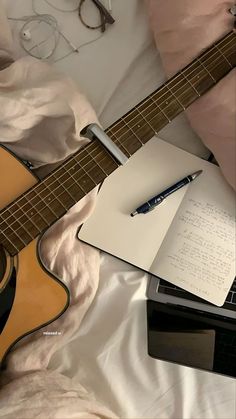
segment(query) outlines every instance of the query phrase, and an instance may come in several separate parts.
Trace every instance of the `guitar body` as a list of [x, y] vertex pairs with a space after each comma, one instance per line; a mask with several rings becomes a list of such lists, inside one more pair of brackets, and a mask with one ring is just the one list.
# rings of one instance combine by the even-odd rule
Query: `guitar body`
[[[69, 292], [65, 285], [52, 275], [42, 264], [39, 257], [39, 239], [35, 239], [14, 257], [9, 256], [5, 250], [1, 246], [0, 251], [0, 365], [9, 350], [22, 337], [57, 319], [66, 309], [69, 303]], [[1, 183], [0, 202], [0, 209], [4, 208], [27, 190], [36, 184], [37, 180], [29, 170], [13, 155], [4, 148], [0, 146], [0, 179]]]

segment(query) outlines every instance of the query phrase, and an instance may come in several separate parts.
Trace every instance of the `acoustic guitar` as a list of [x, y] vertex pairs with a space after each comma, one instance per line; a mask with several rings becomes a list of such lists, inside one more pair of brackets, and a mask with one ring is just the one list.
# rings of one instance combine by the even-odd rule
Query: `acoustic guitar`
[[[40, 258], [40, 242], [43, 233], [75, 204], [116, 169], [120, 165], [95, 136], [91, 141], [40, 182], [28, 168], [4, 147], [0, 147], [0, 175], [1, 183], [0, 206], [0, 362], [2, 366], [8, 352], [16, 342], [28, 334], [54, 321], [65, 311], [69, 304], [69, 292], [65, 285], [42, 265]], [[232, 70], [236, 62], [236, 34], [232, 31], [226, 35], [163, 85], [151, 94], [120, 119], [111, 125], [105, 132], [128, 158], [132, 155], [167, 124]]]

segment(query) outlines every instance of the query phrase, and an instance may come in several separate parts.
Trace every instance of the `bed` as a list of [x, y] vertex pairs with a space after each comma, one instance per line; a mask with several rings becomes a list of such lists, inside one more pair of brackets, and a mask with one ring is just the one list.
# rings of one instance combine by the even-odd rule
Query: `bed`
[[[103, 253], [100, 256], [99, 285], [95, 296], [80, 325], [75, 328], [69, 342], [58, 347], [51, 357], [48, 367], [49, 371], [56, 371], [78, 382], [90, 393], [119, 417], [123, 418], [224, 419], [234, 419], [236, 414], [236, 390], [235, 381], [226, 377], [215, 375], [150, 358], [147, 353], [146, 309], [145, 294], [148, 275], [121, 261]], [[165, 79], [159, 55], [156, 49], [148, 23], [144, 2], [137, 0], [112, 0], [112, 14], [116, 20], [115, 24], [108, 27], [104, 35], [97, 40], [64, 59], [59, 58], [68, 53], [68, 45], [61, 41], [54, 56], [52, 65], [72, 78], [91, 102], [104, 128], [110, 125], [163, 83]], [[210, 153], [191, 128], [185, 116], [181, 115], [159, 133], [159, 137], [205, 159]], [[98, 37], [99, 32], [89, 31], [78, 23], [78, 19], [72, 14], [63, 14], [51, 8], [43, 0], [38, 2], [38, 10], [43, 13], [51, 13], [57, 17], [64, 32], [76, 46]], [[9, 16], [20, 16], [31, 13], [31, 1], [23, 0], [17, 3], [13, 0], [5, 0], [4, 4]], [[17, 41], [19, 22], [10, 22], [15, 40], [15, 53], [17, 57], [24, 55]]]

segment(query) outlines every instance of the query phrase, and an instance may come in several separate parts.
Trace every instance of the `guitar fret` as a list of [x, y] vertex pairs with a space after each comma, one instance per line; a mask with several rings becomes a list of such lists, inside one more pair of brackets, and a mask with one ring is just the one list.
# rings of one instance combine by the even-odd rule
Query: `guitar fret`
[[188, 79], [185, 75], [183, 71], [180, 72], [186, 80], [194, 90], [200, 98], [200, 96], [201, 96], [197, 89], [195, 87], [192, 83], [191, 80]]
[[[76, 159], [74, 155], [67, 166], [69, 165], [68, 170], [67, 168], [69, 175], [73, 178], [76, 183], [79, 181], [80, 183], [79, 187], [83, 190], [84, 194], [86, 194], [92, 190], [96, 185], [96, 184], [86, 171], [80, 164]], [[78, 170], [75, 169], [79, 168], [78, 169]]]
[[[31, 235], [30, 231], [26, 230], [24, 224], [20, 223], [19, 222], [15, 216], [14, 211], [14, 207], [10, 207], [9, 210], [10, 215], [16, 220], [8, 226], [15, 232], [19, 231], [19, 232], [21, 239], [24, 243], [26, 246], [33, 238], [34, 240], [34, 236], [32, 235]], [[24, 235], [26, 236], [26, 240], [24, 240]], [[23, 232], [22, 230], [23, 228]]]
[[[45, 222], [45, 220], [32, 204], [33, 199], [31, 197], [31, 201], [29, 200], [29, 196], [30, 195], [26, 194], [21, 198], [21, 208], [18, 203], [18, 209], [16, 212], [16, 216], [19, 212], [20, 213], [20, 217], [22, 220], [25, 224], [29, 222], [29, 220], [35, 224], [37, 228], [41, 232], [47, 227], [50, 225]], [[39, 232], [36, 232], [35, 238], [37, 236]], [[23, 211], [21, 210], [24, 209], [24, 214], [22, 215]], [[23, 221], [25, 219], [26, 217], [26, 221]]]
[[88, 154], [96, 164], [96, 168], [99, 167], [99, 168], [103, 173], [103, 175], [104, 173], [106, 177], [107, 175], [107, 173], [106, 172], [100, 164], [99, 161], [97, 161], [95, 157], [93, 157], [89, 150], [89, 148], [87, 148], [86, 151]]
[[[132, 126], [131, 127], [127, 121], [126, 123], [126, 121], [122, 116], [121, 121], [123, 121], [126, 126], [128, 129], [129, 130], [131, 131], [134, 136], [138, 141], [138, 142], [140, 145], [141, 147], [143, 144], [141, 140], [137, 134], [133, 129]], [[142, 115], [141, 112], [140, 113], [136, 107], [135, 110], [137, 110], [140, 114], [141, 115]], [[144, 118], [143, 115], [142, 118]]]
[[167, 83], [166, 86], [166, 87], [170, 93], [174, 96], [176, 100], [180, 105], [183, 110], [184, 110], [186, 109], [184, 105], [183, 105], [175, 94], [172, 90], [170, 86], [169, 88]]
[[40, 234], [41, 231], [36, 224], [33, 219], [26, 215], [22, 210], [18, 203], [16, 201], [15, 206], [15, 211], [14, 209], [14, 205], [11, 209], [12, 212], [14, 212], [14, 215], [16, 219], [20, 219], [22, 227], [23, 225], [25, 229], [26, 228], [32, 238], [33, 240], [39, 234]]
[[[52, 196], [45, 197], [45, 198], [43, 201], [45, 204], [55, 216], [57, 220], [58, 219], [70, 208], [71, 201], [67, 203], [66, 205], [65, 200], [63, 204], [60, 198], [64, 192], [64, 188], [63, 187], [63, 192], [59, 191], [58, 192], [57, 196], [55, 196], [52, 192]], [[55, 203], [57, 206], [59, 202], [60, 206], [60, 208], [55, 206]], [[62, 186], [59, 187], [62, 189]], [[58, 214], [57, 211], [60, 211]], [[47, 190], [49, 190], [48, 187]], [[46, 202], [45, 200], [46, 198]], [[53, 207], [54, 205], [54, 209]]]
[[36, 194], [38, 195], [38, 199], [42, 201], [49, 209], [56, 218], [57, 219], [61, 217], [61, 216], [67, 209], [59, 200], [55, 194], [47, 187], [46, 181], [42, 181], [35, 189]]
[[[34, 188], [28, 193], [27, 194], [27, 198], [29, 202], [34, 202], [34, 209], [35, 209], [37, 213], [39, 213], [42, 218], [43, 216], [43, 220], [46, 221], [46, 226], [49, 227], [52, 223], [58, 219], [59, 219], [59, 215], [56, 214], [44, 200], [39, 195], [36, 188]], [[59, 204], [60, 205], [58, 201], [57, 200], [54, 204], [55, 206]], [[40, 184], [41, 188], [43, 182], [40, 183]], [[61, 206], [57, 208], [61, 208]], [[61, 215], [63, 214], [61, 211]]]
[[149, 126], [153, 132], [153, 135], [157, 135], [157, 132], [156, 131], [149, 122], [145, 116], [139, 108], [137, 105], [135, 108], [139, 113], [144, 120]]
[[[122, 127], [118, 129], [119, 137], [121, 139], [123, 147], [125, 147], [125, 150], [129, 149], [128, 150], [129, 155], [131, 155], [136, 151], [142, 146], [142, 142], [138, 135], [134, 130], [132, 126], [126, 121], [127, 117], [120, 119], [120, 124], [118, 125]], [[117, 137], [117, 133], [112, 130], [112, 132], [111, 139], [115, 138], [116, 139]]]
[[215, 47], [219, 52], [221, 55], [226, 61], [229, 65], [232, 70], [233, 66], [226, 56], [221, 50], [220, 47], [216, 46], [218, 45], [216, 43]]
[[[124, 144], [124, 140], [123, 143], [121, 143], [115, 133], [113, 133], [113, 137], [112, 139], [113, 141], [126, 156], [126, 157], [130, 157], [131, 155], [131, 153], [129, 152]], [[127, 133], [128, 135], [128, 132]]]
[[[25, 248], [25, 244], [22, 240], [21, 237], [19, 237], [15, 231], [11, 229], [11, 228], [2, 216], [1, 217], [1, 231], [0, 229], [1, 242], [9, 252], [9, 253], [14, 255], [14, 254], [19, 252], [24, 246]], [[9, 217], [10, 213], [9, 212], [8, 213], [6, 209], [6, 213]], [[10, 232], [7, 230], [10, 229]], [[13, 249], [10, 248], [12, 247]]]
[[119, 136], [120, 142], [124, 145], [132, 156], [146, 141], [152, 137], [152, 129], [150, 133], [150, 127], [146, 124], [142, 124], [143, 118], [141, 119], [140, 115], [135, 109], [131, 111], [122, 119], [116, 126], [115, 130], [112, 125], [108, 130], [107, 133], [112, 139], [112, 135]]
[[216, 80], [215, 79], [204, 64], [200, 59], [197, 59], [197, 60], [203, 68], [205, 72], [206, 71], [210, 77], [213, 81], [215, 84], [216, 82]]
[[[73, 171], [76, 169], [72, 168], [70, 170], [70, 175], [72, 179], [73, 179], [76, 184], [78, 184], [76, 179], [75, 177], [77, 172], [76, 171], [73, 175]], [[80, 185], [81, 190], [82, 188], [83, 194], [85, 196], [87, 192], [83, 185]]]
[[1, 232], [1, 237], [2, 235], [1, 242], [1, 243], [4, 247], [10, 254], [10, 255], [14, 256], [15, 254], [19, 253], [22, 248], [22, 245], [19, 246], [19, 247], [14, 243], [11, 240], [4, 232]]
[[76, 203], [77, 202], [85, 196], [85, 194], [78, 185], [78, 183], [72, 178], [66, 178], [68, 179], [64, 182], [65, 188], [71, 190], [71, 192], [76, 199]]
[[213, 52], [215, 49], [215, 57], [213, 61], [212, 56], [212, 52], [207, 51], [207, 52], [202, 55], [199, 59], [202, 63], [204, 63], [208, 70], [214, 78], [216, 82], [220, 80], [223, 77], [231, 70], [231, 67], [222, 54], [219, 54], [218, 47], [217, 49], [216, 45], [212, 48]]
[[232, 32], [230, 38], [227, 42], [225, 46], [224, 42], [222, 46], [221, 43], [219, 43], [217, 44], [218, 48], [220, 48], [222, 53], [224, 50], [224, 55], [227, 56], [228, 59], [232, 66], [235, 67], [236, 65], [236, 31]]
[[[138, 105], [142, 112], [149, 121], [156, 132], [160, 131], [164, 126], [166, 126], [168, 119], [157, 105], [153, 99], [153, 96], [159, 92], [156, 92], [150, 96], [148, 100], [148, 107], [147, 105], [147, 101], [143, 101], [142, 103]], [[149, 139], [153, 137], [153, 131], [152, 129], [149, 135], [143, 142], [146, 143]], [[150, 132], [150, 127], [146, 124], [146, 128], [147, 126]], [[158, 113], [157, 111], [158, 108]]]
[[[68, 210], [72, 205], [76, 203], [76, 201], [69, 191], [65, 188], [64, 183], [63, 184], [61, 177], [59, 181], [53, 173], [52, 176], [53, 182], [51, 183], [50, 184], [48, 178], [44, 183], [48, 189], [53, 195], [54, 199], [57, 199], [60, 203], [64, 211]], [[57, 195], [51, 190], [50, 186], [52, 186]], [[66, 207], [69, 206], [69, 208]]]
[[[62, 166], [57, 174], [59, 175], [56, 181], [59, 187], [62, 183], [65, 189], [66, 188], [67, 190], [67, 185], [68, 181], [72, 181], [73, 182], [72, 184], [76, 185], [76, 196], [77, 194], [80, 200], [84, 195], [85, 193], [84, 191], [75, 181], [72, 175], [69, 171], [70, 168], [72, 173], [75, 169], [75, 165], [74, 161], [69, 160], [71, 161], [67, 162], [65, 166]], [[55, 178], [54, 174], [53, 177]]]
[[184, 78], [182, 74], [180, 74], [173, 80], [168, 81], [167, 87], [171, 89], [172, 93], [174, 90], [174, 95], [175, 95], [177, 99], [178, 97], [180, 102], [185, 109], [195, 100], [199, 97], [199, 96], [189, 83], [190, 82], [186, 82], [186, 78]]
[[[93, 185], [94, 187], [98, 185], [97, 184], [89, 173], [89, 171], [84, 168], [85, 166], [84, 162], [82, 167], [81, 165], [82, 170], [85, 174], [85, 175], [89, 175], [88, 176], [93, 183], [95, 185]], [[74, 159], [77, 163], [79, 161], [74, 157]], [[83, 155], [83, 151], [82, 149], [82, 153]], [[79, 163], [81, 164], [81, 162]]]
[[102, 161], [103, 167], [108, 176], [110, 174], [119, 166], [118, 162], [114, 159], [112, 155], [108, 152], [98, 140], [94, 139], [89, 145], [88, 143], [88, 147], [92, 156], [93, 156], [95, 152], [95, 158], [98, 154], [100, 155], [101, 153], [102, 157]]
[[[130, 156], [134, 154], [140, 147], [140, 142], [137, 141], [137, 138], [133, 135], [132, 131], [128, 130], [127, 131], [127, 127], [123, 125], [123, 129], [119, 129], [119, 137], [122, 139], [119, 141], [123, 143], [121, 144], [126, 144], [125, 147], [129, 152], [129, 154]], [[109, 135], [112, 140], [117, 138], [116, 136], [116, 132], [114, 133], [112, 129], [109, 129]]]
[[66, 169], [63, 166], [59, 171], [58, 173], [59, 175], [57, 179], [54, 174], [52, 176], [54, 180], [53, 179], [53, 184], [56, 189], [63, 189], [63, 192], [58, 196], [62, 196], [64, 200], [65, 199], [70, 200], [71, 204], [72, 205], [79, 201], [79, 200], [83, 198], [84, 194], [82, 190], [77, 184]]
[[70, 181], [74, 182], [69, 186], [72, 187], [73, 183], [75, 184], [77, 189], [78, 189], [79, 196], [82, 198], [86, 193], [85, 189], [81, 186], [83, 185], [78, 185], [78, 184], [74, 176], [75, 172], [76, 174], [76, 169], [78, 165], [78, 163], [75, 159], [74, 157], [67, 161], [64, 167], [60, 168], [60, 174], [59, 178], [60, 180], [60, 184], [62, 183], [65, 185]]
[[170, 97], [170, 92], [167, 87], [166, 84], [161, 90], [159, 94], [153, 94], [152, 97], [154, 99], [155, 103], [157, 103], [160, 110], [164, 112], [164, 113], [167, 117], [169, 122], [171, 122], [182, 110], [183, 109], [182, 104], [179, 104], [172, 93]]
[[74, 198], [74, 197], [70, 192], [69, 190], [65, 188], [64, 184], [62, 183], [61, 185], [64, 190], [64, 192], [68, 194], [74, 204], [77, 202]]
[[96, 185], [101, 183], [106, 177], [107, 175], [105, 171], [98, 164], [94, 157], [90, 154], [89, 149], [90, 148], [85, 148], [87, 149], [82, 150], [79, 161], [76, 157], [76, 159], [79, 163], [80, 159], [83, 159], [83, 163], [84, 165], [86, 161], [86, 167], [87, 171], [90, 175], [90, 176]]
[[34, 237], [24, 224], [21, 219], [17, 219], [15, 212], [14, 207], [17, 208], [16, 204], [12, 205], [14, 206], [8, 208], [8, 211], [7, 209], [5, 215], [7, 218], [7, 223], [6, 221], [2, 223], [1, 227], [4, 231], [5, 235], [8, 237], [16, 234], [24, 244], [25, 245], [27, 245]]
[[[125, 128], [127, 126], [133, 130], [137, 128], [141, 128], [141, 127], [143, 120], [140, 116], [140, 113], [136, 110], [138, 109], [133, 109], [133, 110], [128, 113], [128, 114], [124, 116], [120, 122], [121, 127]], [[118, 135], [120, 131], [120, 127], [118, 127], [117, 132]], [[139, 138], [138, 141], [139, 143], [140, 141], [142, 145], [142, 142]], [[116, 126], [117, 128], [117, 123]]]
[[106, 176], [108, 176], [119, 166], [118, 162], [111, 157], [112, 156], [104, 153], [102, 152], [105, 150], [99, 151], [99, 147], [98, 149], [98, 153], [93, 157], [93, 154], [91, 153], [92, 158], [98, 161], [99, 166], [103, 168], [103, 170], [106, 174]]
[[165, 117], [169, 124], [171, 122], [170, 118], [166, 115], [164, 110], [160, 108], [160, 107], [159, 105], [153, 97], [151, 97], [151, 99], [156, 106], [159, 110]]
[[[215, 46], [220, 49], [221, 52], [228, 61], [229, 59], [230, 65], [231, 68], [231, 64], [234, 68], [236, 64], [236, 56], [235, 52], [236, 48], [236, 34], [235, 30], [232, 32], [231, 32], [229, 37], [227, 37], [226, 41], [222, 42], [218, 42]], [[231, 63], [231, 59], [232, 57], [232, 61]]]
[[[126, 141], [129, 141], [130, 137], [129, 128], [128, 130], [127, 126], [123, 120], [121, 119], [117, 127], [117, 129], [114, 133], [110, 127], [109, 132], [110, 130], [109, 134], [107, 131], [107, 134], [111, 139], [120, 149], [127, 157], [130, 157], [131, 154], [126, 145]], [[118, 138], [117, 133], [118, 131], [119, 136], [119, 140]]]
[[6, 213], [9, 219], [13, 219], [11, 223], [5, 222], [3, 223], [2, 227], [4, 231], [5, 237], [9, 238], [10, 237], [14, 238], [14, 242], [15, 240], [15, 236], [16, 236], [20, 244], [16, 247], [18, 247], [22, 245], [26, 246], [31, 240], [30, 236], [24, 231], [26, 230], [20, 230], [21, 226], [18, 221], [17, 221], [9, 209]]

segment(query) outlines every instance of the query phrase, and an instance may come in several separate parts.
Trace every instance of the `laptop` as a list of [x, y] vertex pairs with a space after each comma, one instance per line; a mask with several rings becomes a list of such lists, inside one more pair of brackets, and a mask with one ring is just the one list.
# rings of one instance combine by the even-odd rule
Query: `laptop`
[[148, 336], [148, 352], [151, 357], [203, 370], [225, 375], [236, 378], [236, 277], [229, 292], [223, 306], [219, 307], [207, 302], [184, 290], [158, 277], [152, 276], [147, 287], [147, 314]]

